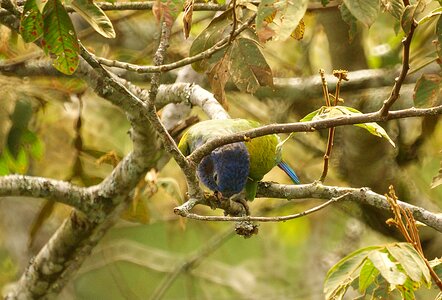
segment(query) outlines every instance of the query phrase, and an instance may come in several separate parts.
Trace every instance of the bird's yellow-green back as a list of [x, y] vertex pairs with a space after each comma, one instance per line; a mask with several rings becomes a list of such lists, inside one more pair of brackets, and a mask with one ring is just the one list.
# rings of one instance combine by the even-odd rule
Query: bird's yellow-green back
[[[210, 139], [221, 136], [248, 130], [261, 126], [258, 122], [250, 120], [240, 119], [224, 119], [222, 120], [211, 120], [203, 121], [191, 127], [183, 136], [178, 146], [184, 155], [188, 155]], [[277, 146], [280, 140], [278, 136], [274, 134], [244, 141], [250, 156], [250, 164], [249, 177], [257, 182], [276, 165], [281, 161], [281, 151]]]

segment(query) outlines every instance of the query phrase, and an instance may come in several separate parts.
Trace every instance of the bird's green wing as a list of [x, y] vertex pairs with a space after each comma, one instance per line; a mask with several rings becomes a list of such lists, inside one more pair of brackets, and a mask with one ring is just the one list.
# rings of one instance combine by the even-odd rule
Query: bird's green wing
[[260, 137], [247, 142], [246, 143], [247, 148], [249, 152], [250, 158], [250, 168], [249, 177], [257, 181], [261, 180], [265, 174], [266, 174], [275, 166], [281, 161], [281, 150], [277, 146], [279, 142], [279, 137], [276, 135], [269, 135]]

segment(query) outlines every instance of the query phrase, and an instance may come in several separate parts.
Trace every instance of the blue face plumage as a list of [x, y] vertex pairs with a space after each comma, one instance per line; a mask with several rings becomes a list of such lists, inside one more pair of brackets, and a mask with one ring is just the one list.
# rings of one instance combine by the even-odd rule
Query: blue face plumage
[[197, 173], [201, 181], [211, 190], [221, 192], [224, 197], [229, 197], [242, 191], [245, 186], [249, 172], [250, 159], [247, 149], [244, 143], [235, 143], [222, 146], [216, 149], [209, 155], [203, 158], [198, 167]]

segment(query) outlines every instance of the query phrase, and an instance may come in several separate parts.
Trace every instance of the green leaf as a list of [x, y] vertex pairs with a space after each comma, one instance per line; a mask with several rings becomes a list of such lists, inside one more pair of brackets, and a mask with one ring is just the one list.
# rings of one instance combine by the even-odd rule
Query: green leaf
[[414, 292], [414, 291], [418, 289], [420, 285], [417, 283], [407, 278], [406, 282], [402, 285], [397, 287], [401, 294], [403, 300], [415, 300], [416, 298]]
[[405, 272], [412, 280], [416, 282], [420, 282], [422, 278], [422, 272], [420, 268], [417, 264], [413, 256], [406, 250], [398, 246], [398, 243], [393, 245], [387, 245], [386, 248], [393, 258], [401, 265]]
[[342, 19], [349, 27], [348, 33], [349, 35], [349, 41], [352, 41], [356, 35], [358, 30], [357, 25], [357, 20], [350, 12], [345, 4], [343, 4], [339, 6], [339, 7]]
[[262, 0], [258, 6], [258, 9], [256, 23], [256, 31], [261, 40], [266, 40], [274, 36], [279, 40], [286, 40], [292, 33], [294, 31], [305, 14], [308, 4], [308, 0], [299, 0], [295, 1], [285, 0]]
[[359, 275], [358, 273], [361, 268], [367, 257], [372, 251], [382, 249], [382, 247], [376, 246], [372, 246], [357, 250], [347, 256], [341, 260], [328, 271], [326, 277], [324, 284], [324, 292], [327, 299], [332, 299], [337, 300], [342, 299], [346, 291], [354, 279], [356, 279]]
[[326, 7], [329, 3], [331, 1], [327, 0], [321, 0], [321, 3], [323, 7]]
[[[431, 276], [427, 267], [424, 261], [417, 251], [408, 243], [397, 243], [398, 247], [402, 250], [403, 250], [404, 255], [409, 256], [408, 259], [407, 257], [407, 263], [403, 262], [398, 259], [397, 260], [403, 265], [405, 270], [407, 271], [407, 275], [412, 279], [413, 279], [409, 274], [407, 270], [409, 269], [412, 267], [408, 265], [408, 269], [406, 269], [404, 265], [409, 263], [411, 264], [411, 259], [414, 263], [414, 267], [420, 270], [421, 273], [423, 277], [425, 283], [427, 284], [431, 283]], [[409, 258], [410, 261], [408, 261]]]
[[414, 103], [416, 107], [431, 107], [439, 105], [438, 98], [439, 92], [441, 87], [441, 83], [442, 77], [437, 74], [423, 74], [416, 83], [413, 96]]
[[437, 16], [442, 14], [442, 7], [438, 7], [440, 8], [435, 9], [427, 15], [422, 18], [422, 19], [418, 21], [419, 26], [420, 25], [430, 20], [432, 17]]
[[407, 278], [407, 276], [400, 271], [395, 263], [391, 261], [387, 253], [379, 251], [373, 251], [368, 254], [368, 259], [373, 263], [374, 267], [378, 269], [380, 273], [389, 283], [391, 285], [395, 286], [404, 284]]
[[110, 20], [101, 8], [96, 5], [92, 0], [73, 0], [70, 5], [77, 13], [81, 16], [99, 33], [103, 36], [107, 38], [115, 38], [116, 34], [112, 24]]
[[280, 17], [281, 25], [277, 35], [277, 39], [281, 40], [285, 40], [290, 37], [292, 33], [296, 28], [301, 20], [304, 16], [307, 9], [308, 4], [309, 0], [300, 0], [294, 1], [284, 0], [278, 2], [281, 2], [275, 5], [278, 7], [283, 7], [281, 16]]
[[23, 12], [21, 18], [20, 29], [20, 33], [24, 41], [28, 43], [32, 42], [38, 39], [43, 33], [43, 17], [37, 5], [36, 0], [27, 0], [24, 5]]
[[390, 287], [388, 282], [380, 275], [379, 275], [376, 280], [376, 284], [371, 286], [370, 287], [367, 291], [371, 296], [370, 300], [371, 299], [389, 299], [390, 295]]
[[72, 23], [65, 9], [59, 0], [49, 0], [43, 9], [44, 31], [42, 43], [45, 52], [54, 58], [53, 66], [62, 73], [70, 75], [77, 69], [79, 62], [79, 46], [76, 34]]
[[405, 34], [409, 33], [411, 29], [411, 26], [415, 21], [416, 16], [423, 11], [425, 7], [425, 3], [423, 1], [419, 1], [415, 4], [407, 6], [404, 11], [401, 18], [401, 24], [403, 31], [404, 29]]
[[325, 107], [321, 107], [321, 108], [314, 111], [308, 114], [302, 118], [299, 122], [305, 122], [312, 121], [312, 119], [318, 115]]
[[379, 0], [343, 0], [344, 3], [353, 16], [368, 27], [370, 27], [376, 19], [379, 13], [380, 9], [380, 5]]
[[229, 67], [231, 78], [235, 84], [242, 92], [253, 93], [261, 86], [273, 86], [273, 79], [272, 72], [256, 42], [253, 40], [246, 38], [240, 38], [234, 41], [233, 40], [230, 56], [230, 65]]
[[363, 294], [364, 294], [366, 290], [374, 281], [379, 274], [379, 271], [375, 268], [373, 264], [370, 260], [366, 260], [364, 264], [361, 269], [359, 276], [359, 291]]
[[[322, 107], [322, 111], [321, 109], [316, 116], [313, 116], [312, 120], [318, 120], [332, 118], [341, 116], [346, 115], [359, 115], [363, 113], [353, 108], [344, 106], [334, 106], [332, 107]], [[391, 139], [386, 132], [381, 126], [374, 122], [366, 123], [354, 124], [354, 126], [360, 127], [365, 129], [375, 136], [382, 137], [388, 140], [393, 147], [395, 147], [395, 143]], [[305, 118], [308, 116], [304, 117]]]
[[[213, 19], [210, 23], [207, 28], [202, 31], [195, 39], [191, 46], [189, 56], [193, 56], [202, 52], [208, 49], [214, 45], [220, 40], [226, 36], [231, 32], [232, 28], [231, 20], [229, 18], [231, 15], [231, 10], [228, 10]], [[209, 58], [196, 62], [192, 64], [193, 69], [198, 72], [203, 72], [208, 69], [222, 57], [224, 56], [226, 49], [218, 51]]]
[[405, 8], [403, 1], [404, 0], [388, 0], [386, 1], [382, 1], [384, 7], [387, 12], [391, 15], [398, 20], [400, 20], [402, 15]]

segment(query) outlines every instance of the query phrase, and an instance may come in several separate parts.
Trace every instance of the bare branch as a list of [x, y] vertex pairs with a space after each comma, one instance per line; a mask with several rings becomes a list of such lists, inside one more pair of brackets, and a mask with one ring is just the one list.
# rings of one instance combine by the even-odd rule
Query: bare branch
[[[352, 201], [365, 204], [385, 210], [390, 212], [390, 206], [388, 201], [385, 196], [376, 193], [367, 188], [354, 188], [331, 186], [322, 185], [321, 183], [317, 182], [311, 184], [299, 185], [289, 185], [277, 184], [266, 182], [260, 182], [258, 188], [257, 197], [281, 198], [291, 200], [310, 198], [328, 199], [346, 194], [345, 201]], [[411, 211], [415, 219], [440, 232], [442, 232], [442, 215], [431, 212], [423, 208], [401, 201], [397, 201], [398, 205]]]
[[243, 216], [239, 217], [233, 216], [205, 216], [187, 212], [183, 214], [179, 214], [182, 216], [191, 219], [203, 221], [233, 221], [237, 222], [241, 221], [270, 222], [282, 222], [305, 216], [311, 214], [320, 210], [326, 207], [331, 204], [339, 201], [346, 197], [348, 193], [340, 196], [336, 198], [333, 198], [326, 202], [320, 205], [316, 206], [312, 208], [299, 213], [283, 216], [266, 217], [258, 216]]
[[55, 180], [46, 178], [28, 176], [18, 175], [0, 176], [0, 196], [18, 196], [39, 198], [43, 198], [68, 205], [78, 209], [87, 214], [90, 210], [92, 203], [92, 192], [86, 188], [76, 186], [64, 181]]
[[111, 60], [95, 56], [92, 56], [101, 64], [110, 67], [115, 67], [120, 68], [139, 73], [157, 73], [169, 71], [210, 57], [215, 53], [229, 46], [231, 37], [235, 38], [243, 31], [251, 25], [257, 15], [255, 14], [241, 25], [235, 32], [228, 36], [222, 39], [213, 46], [206, 50], [194, 56], [188, 57], [180, 60], [173, 63], [161, 65], [149, 66], [143, 66], [119, 61], [115, 60]]
[[413, 20], [410, 31], [406, 37], [403, 41], [403, 49], [402, 68], [399, 76], [395, 79], [395, 83], [393, 87], [392, 91], [388, 99], [384, 101], [383, 105], [380, 110], [381, 115], [386, 116], [391, 107], [396, 101], [399, 97], [401, 88], [404, 81], [407, 75], [409, 68], [410, 47], [414, 32], [416, 28], [417, 24]]

